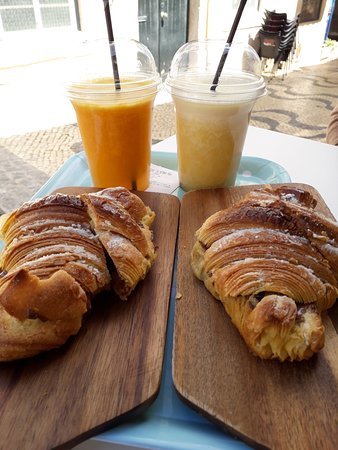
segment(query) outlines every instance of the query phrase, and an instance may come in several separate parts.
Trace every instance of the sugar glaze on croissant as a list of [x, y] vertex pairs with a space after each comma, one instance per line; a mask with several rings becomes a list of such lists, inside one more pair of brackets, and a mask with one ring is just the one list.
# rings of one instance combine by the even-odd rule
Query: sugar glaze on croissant
[[333, 306], [338, 295], [338, 224], [313, 210], [317, 202], [307, 191], [287, 187], [275, 188], [267, 186], [251, 192], [240, 202], [232, 207], [218, 212], [209, 217], [197, 232], [191, 259], [193, 272], [205, 285], [212, 295], [220, 301], [252, 352], [264, 359], [295, 360], [308, 359], [323, 347], [325, 338], [321, 312]]
[[57, 194], [26, 203], [16, 210], [1, 217], [0, 230], [5, 246], [0, 256], [0, 361], [25, 358], [62, 345], [70, 336], [79, 332], [84, 314], [90, 309], [92, 299], [100, 292], [111, 288], [124, 300], [146, 275], [155, 259], [155, 252], [150, 228], [156, 214], [137, 196], [124, 188], [109, 188], [96, 193], [77, 196]]

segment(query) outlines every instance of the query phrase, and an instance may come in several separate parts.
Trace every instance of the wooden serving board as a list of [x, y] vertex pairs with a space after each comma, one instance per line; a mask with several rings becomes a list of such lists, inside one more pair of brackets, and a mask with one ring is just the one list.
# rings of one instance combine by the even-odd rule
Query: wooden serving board
[[[62, 348], [48, 352], [31, 359], [10, 363], [0, 363], [0, 447], [7, 450], [30, 449], [69, 448], [127, 418], [133, 413], [141, 411], [155, 399], [159, 389], [162, 371], [168, 314], [179, 213], [179, 200], [171, 195], [145, 192], [138, 195], [157, 213], [153, 228], [157, 257], [150, 271], [125, 303], [111, 293], [102, 295], [93, 302], [93, 309], [76, 337], [70, 339]], [[70, 194], [96, 190], [83, 188], [59, 189]]]
[[[337, 307], [331, 309], [328, 316], [324, 318], [326, 330], [326, 343], [323, 350], [308, 361], [292, 363], [262, 360], [252, 355], [222, 306], [206, 289], [203, 283], [194, 276], [190, 266], [190, 255], [194, 240], [194, 233], [212, 213], [235, 203], [254, 187], [245, 186], [232, 188], [190, 192], [182, 199], [178, 251], [177, 297], [175, 311], [174, 349], [173, 358], [173, 379], [176, 390], [183, 400], [209, 418], [254, 447], [284, 450], [337, 450], [338, 434], [338, 419], [337, 415], [338, 399], [337, 385], [338, 375], [338, 338], [333, 321], [337, 325]], [[310, 186], [297, 184], [313, 193], [319, 202], [317, 209], [332, 218], [320, 195]]]

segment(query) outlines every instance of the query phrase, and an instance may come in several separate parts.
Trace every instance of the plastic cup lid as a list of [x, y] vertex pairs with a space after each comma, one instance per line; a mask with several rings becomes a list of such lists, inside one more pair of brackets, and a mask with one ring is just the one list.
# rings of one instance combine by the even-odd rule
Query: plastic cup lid
[[[266, 94], [265, 81], [261, 74], [261, 64], [259, 56], [253, 48], [246, 44], [233, 43], [230, 47], [224, 40], [208, 40], [206, 41], [191, 41], [179, 48], [173, 59], [165, 85], [172, 95], [199, 100], [217, 102], [238, 102], [253, 101]], [[220, 59], [225, 48], [229, 50], [215, 91], [210, 90]]]
[[[110, 51], [110, 45], [107, 41], [99, 40], [100, 41], [91, 42], [81, 57], [76, 59], [76, 67], [74, 67], [65, 86], [68, 96], [73, 97], [81, 96], [84, 92], [86, 96], [93, 94], [94, 95], [103, 95], [116, 93]], [[161, 78], [156, 68], [155, 60], [149, 49], [141, 43], [135, 40], [116, 40], [114, 44], [115, 48], [121, 85], [121, 92], [130, 94], [141, 95], [141, 91], [145, 91], [145, 95], [149, 95], [149, 88], [156, 91], [161, 83]]]

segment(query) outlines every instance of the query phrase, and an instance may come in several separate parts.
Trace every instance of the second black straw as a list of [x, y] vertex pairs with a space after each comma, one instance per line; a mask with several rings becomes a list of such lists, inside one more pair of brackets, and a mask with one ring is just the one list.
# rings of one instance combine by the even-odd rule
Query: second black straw
[[227, 40], [227, 44], [224, 49], [217, 68], [210, 90], [215, 91], [219, 81], [224, 64], [228, 55], [229, 50], [242, 15], [244, 8], [246, 4], [247, 0], [241, 0], [232, 26]]

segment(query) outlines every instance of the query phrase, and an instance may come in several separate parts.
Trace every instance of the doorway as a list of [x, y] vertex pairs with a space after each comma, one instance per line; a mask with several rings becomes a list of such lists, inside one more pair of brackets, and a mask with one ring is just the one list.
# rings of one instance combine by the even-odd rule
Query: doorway
[[180, 46], [187, 42], [188, 30], [188, 8], [189, 0], [138, 0], [139, 40], [149, 48], [154, 57], [159, 74], [163, 77], [168, 73], [172, 59], [175, 53]]

